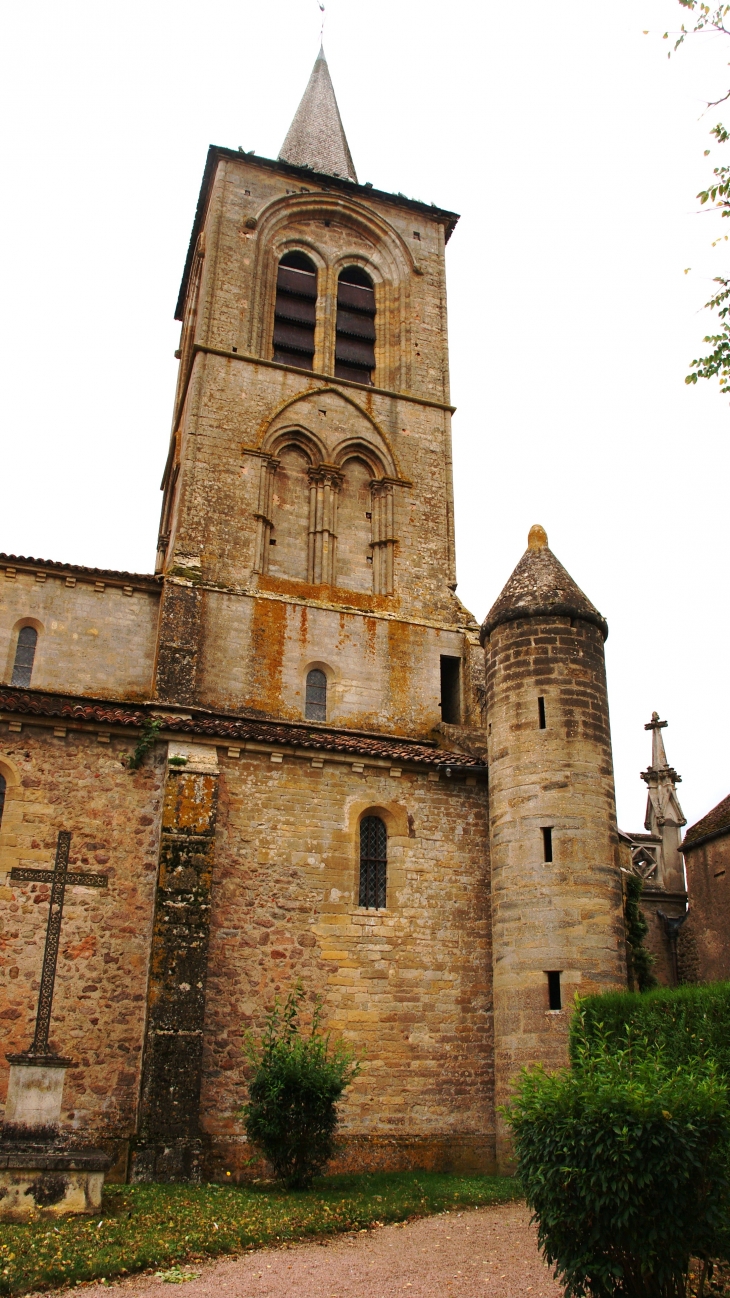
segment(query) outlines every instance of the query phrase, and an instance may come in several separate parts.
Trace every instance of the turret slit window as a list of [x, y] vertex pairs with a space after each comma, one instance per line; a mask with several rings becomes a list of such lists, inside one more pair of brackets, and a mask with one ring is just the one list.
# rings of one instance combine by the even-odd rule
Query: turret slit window
[[539, 728], [543, 730], [546, 729], [546, 723], [545, 702], [544, 697], [540, 696], [538, 699]]
[[542, 827], [543, 845], [544, 857], [543, 855], [544, 862], [548, 863], [553, 861], [552, 827]]
[[24, 626], [19, 631], [16, 649], [11, 685], [25, 688], [30, 686], [38, 635], [37, 631], [31, 626]]
[[278, 266], [273, 343], [273, 359], [281, 363], [311, 370], [314, 362], [317, 288], [317, 272], [314, 263], [303, 253], [295, 251], [282, 256]]
[[306, 680], [305, 715], [307, 719], [318, 721], [326, 721], [327, 681], [325, 673], [317, 668], [308, 672]]
[[547, 971], [549, 1004], [549, 1008], [553, 1011], [562, 1009], [561, 981], [561, 973], [558, 971]]
[[441, 655], [440, 662], [441, 698], [440, 704], [441, 710], [441, 720], [449, 724], [460, 724], [461, 718], [460, 693], [460, 673], [461, 661], [458, 657]]
[[2, 823], [5, 802], [6, 790], [6, 781], [4, 776], [0, 772], [0, 827]]
[[357, 266], [351, 266], [341, 272], [338, 283], [335, 364], [335, 376], [366, 384], [372, 384], [372, 373], [375, 367], [375, 296], [372, 282], [366, 272]]
[[384, 822], [377, 816], [365, 816], [361, 822], [360, 829], [360, 861], [359, 906], [369, 908], [380, 909], [386, 907], [387, 863], [387, 831]]

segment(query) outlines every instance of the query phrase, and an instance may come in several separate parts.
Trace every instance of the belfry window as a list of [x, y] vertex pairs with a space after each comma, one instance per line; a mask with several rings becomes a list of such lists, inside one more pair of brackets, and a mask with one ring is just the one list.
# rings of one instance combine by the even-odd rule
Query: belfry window
[[303, 369], [313, 369], [317, 289], [317, 271], [312, 261], [303, 253], [296, 251], [283, 255], [278, 266], [273, 343], [273, 360]]
[[318, 721], [326, 721], [327, 681], [325, 673], [317, 668], [308, 672], [306, 680], [305, 715], [307, 719]]
[[31, 626], [24, 626], [19, 631], [13, 670], [11, 681], [11, 685], [26, 688], [30, 686], [38, 635], [37, 631]]
[[365, 384], [372, 384], [372, 373], [375, 367], [375, 297], [372, 282], [366, 272], [357, 266], [350, 266], [340, 273], [338, 284], [335, 362], [335, 376], [352, 380]]
[[386, 907], [387, 861], [387, 833], [385, 823], [377, 816], [365, 816], [361, 822], [360, 829], [360, 862], [359, 903], [361, 907], [380, 909]]
[[4, 776], [0, 773], [0, 826], [2, 822], [4, 808], [6, 792], [6, 781]]

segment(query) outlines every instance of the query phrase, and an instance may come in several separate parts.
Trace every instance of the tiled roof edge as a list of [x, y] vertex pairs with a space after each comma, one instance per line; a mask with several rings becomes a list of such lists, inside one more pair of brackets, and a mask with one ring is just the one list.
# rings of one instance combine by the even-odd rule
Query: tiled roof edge
[[730, 832], [730, 795], [723, 799], [703, 817], [688, 829], [680, 848], [682, 852], [692, 850], [694, 847]]
[[161, 584], [161, 577], [151, 574], [143, 574], [117, 570], [110, 570], [58, 561], [41, 559], [4, 553], [0, 553], [0, 566], [9, 566], [26, 565], [34, 568], [80, 575], [100, 579], [123, 580], [129, 582]]
[[31, 716], [58, 717], [66, 720], [139, 729], [151, 717], [162, 720], [164, 729], [172, 733], [215, 737], [230, 743], [249, 740], [317, 751], [327, 751], [384, 758], [393, 761], [420, 764], [442, 769], [450, 766], [486, 772], [485, 764], [467, 754], [451, 753], [406, 739], [372, 737], [296, 726], [285, 723], [244, 718], [229, 718], [221, 715], [187, 718], [173, 714], [165, 715], [163, 704], [120, 705], [114, 701], [94, 701], [82, 697], [42, 694], [6, 686], [0, 689], [0, 712]]

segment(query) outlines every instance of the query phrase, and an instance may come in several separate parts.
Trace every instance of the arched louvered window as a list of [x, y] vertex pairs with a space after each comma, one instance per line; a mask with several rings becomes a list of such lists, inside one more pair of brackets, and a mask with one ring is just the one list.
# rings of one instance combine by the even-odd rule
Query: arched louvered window
[[273, 360], [304, 369], [313, 369], [317, 289], [317, 273], [315, 265], [305, 254], [296, 251], [285, 254], [280, 260], [278, 269], [273, 342]]
[[359, 906], [379, 909], [386, 907], [387, 859], [387, 831], [384, 822], [377, 816], [365, 816], [361, 822], [360, 829], [360, 863]]
[[37, 631], [31, 626], [24, 626], [19, 631], [11, 683], [14, 686], [26, 687], [30, 686], [38, 635]]
[[327, 681], [325, 673], [317, 668], [308, 672], [306, 680], [305, 717], [312, 720], [321, 721], [326, 721]]
[[335, 376], [349, 379], [366, 384], [372, 383], [372, 373], [375, 367], [375, 297], [372, 282], [366, 272], [357, 266], [350, 266], [340, 273], [338, 284], [336, 331]]
[[2, 822], [4, 808], [6, 792], [6, 781], [4, 776], [0, 773], [0, 826]]

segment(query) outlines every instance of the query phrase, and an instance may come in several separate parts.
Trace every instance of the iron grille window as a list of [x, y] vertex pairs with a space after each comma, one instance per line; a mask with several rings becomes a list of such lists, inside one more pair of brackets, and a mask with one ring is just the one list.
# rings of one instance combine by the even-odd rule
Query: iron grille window
[[14, 686], [26, 687], [30, 686], [38, 635], [37, 631], [31, 626], [24, 626], [19, 631], [11, 683]]
[[0, 773], [0, 824], [1, 826], [3, 814], [6, 790], [6, 781], [4, 776]]
[[273, 343], [273, 360], [304, 369], [313, 369], [317, 289], [317, 276], [316, 267], [304, 253], [293, 252], [283, 256], [278, 266]]
[[336, 331], [335, 376], [349, 379], [365, 384], [372, 384], [372, 372], [375, 367], [375, 297], [372, 282], [367, 274], [359, 267], [347, 267], [339, 276], [338, 289]]
[[313, 669], [307, 674], [306, 683], [305, 708], [305, 718], [320, 721], [326, 721], [327, 678], [324, 672], [318, 669]]
[[361, 821], [360, 832], [360, 867], [359, 906], [379, 909], [386, 907], [387, 853], [387, 831], [384, 823], [379, 817], [367, 816]]

